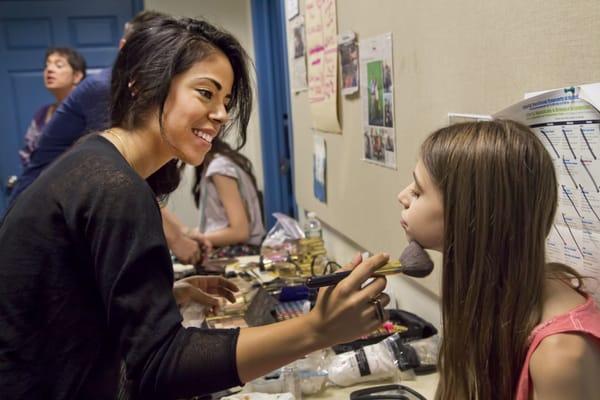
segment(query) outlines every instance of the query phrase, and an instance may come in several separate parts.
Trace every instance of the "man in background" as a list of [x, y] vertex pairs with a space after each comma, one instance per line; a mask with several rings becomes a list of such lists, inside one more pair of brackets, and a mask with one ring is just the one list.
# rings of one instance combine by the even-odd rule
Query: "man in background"
[[[82, 137], [90, 133], [104, 130], [109, 127], [110, 119], [110, 112], [109, 108], [111, 79], [111, 68], [107, 68], [94, 75], [88, 76], [62, 103], [43, 130], [37, 148], [31, 155], [29, 164], [19, 177], [12, 191], [8, 207], [15, 201], [19, 194], [29, 186], [41, 174], [44, 169]], [[183, 224], [169, 211], [161, 204], [164, 232], [170, 249], [179, 260], [184, 263], [196, 264], [202, 260], [204, 248], [210, 247], [210, 243], [196, 234], [196, 231], [188, 228]], [[119, 50], [123, 47], [132, 33], [143, 28], [148, 24], [168, 16], [154, 11], [141, 11], [133, 19], [125, 24], [123, 37], [119, 41]]]

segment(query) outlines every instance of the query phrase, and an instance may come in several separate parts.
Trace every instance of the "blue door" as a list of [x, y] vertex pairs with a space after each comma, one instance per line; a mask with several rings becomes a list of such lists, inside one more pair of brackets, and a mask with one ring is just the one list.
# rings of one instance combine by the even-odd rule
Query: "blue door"
[[79, 51], [87, 61], [88, 73], [111, 65], [116, 54], [124, 23], [143, 8], [143, 0], [100, 0], [90, 1], [72, 0], [50, 1], [39, 0], [35, 1], [13, 0], [15, 1], [0, 1], [0, 186], [0, 214], [6, 205], [7, 197], [7, 183], [10, 177], [22, 172], [18, 158], [18, 149], [22, 146], [24, 134], [35, 111], [44, 104], [52, 103], [54, 99], [44, 86], [43, 81], [44, 55], [47, 47], [72, 47]]
[[283, 1], [259, 0], [251, 0], [258, 87], [258, 98], [260, 105], [261, 142], [262, 146], [264, 178], [264, 212], [267, 228], [272, 227], [275, 221], [272, 212], [280, 212], [296, 218], [297, 212], [293, 183], [293, 150], [290, 93], [288, 74], [286, 31], [286, 22]]

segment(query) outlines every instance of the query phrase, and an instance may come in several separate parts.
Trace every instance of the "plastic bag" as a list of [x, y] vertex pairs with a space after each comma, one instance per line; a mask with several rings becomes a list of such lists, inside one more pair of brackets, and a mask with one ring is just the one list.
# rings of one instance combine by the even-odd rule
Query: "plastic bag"
[[354, 351], [338, 354], [332, 358], [328, 367], [328, 375], [330, 381], [339, 386], [348, 386], [359, 383], [390, 378], [398, 375], [398, 362], [396, 358], [396, 353], [392, 347], [395, 335], [393, 335], [377, 343], [360, 348]]
[[318, 393], [324, 390], [327, 382], [327, 372], [325, 368], [326, 358], [327, 353], [326, 350], [320, 350], [307, 355], [303, 358], [295, 361], [296, 375], [300, 383], [301, 391], [303, 395], [310, 395]]
[[385, 379], [393, 377], [397, 378], [400, 373], [411, 370], [425, 364], [433, 364], [437, 363], [439, 348], [439, 336], [435, 335], [428, 338], [406, 343], [403, 342], [399, 334], [394, 334], [377, 343], [349, 352], [338, 354], [332, 358], [328, 367], [329, 380], [339, 386], [347, 386], [368, 381]]
[[273, 215], [277, 220], [274, 226], [269, 231], [265, 239], [262, 244], [263, 247], [277, 247], [282, 245], [286, 241], [306, 238], [302, 228], [296, 220], [282, 213], [273, 213]]

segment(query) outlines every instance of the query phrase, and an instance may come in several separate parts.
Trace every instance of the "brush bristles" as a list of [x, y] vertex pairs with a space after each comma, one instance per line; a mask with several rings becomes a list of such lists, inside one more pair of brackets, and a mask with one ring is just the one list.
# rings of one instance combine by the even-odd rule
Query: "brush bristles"
[[416, 277], [424, 277], [428, 275], [432, 272], [434, 266], [432, 261], [427, 252], [416, 242], [412, 241], [403, 251], [400, 257], [400, 262], [403, 266], [402, 271], [405, 275]]

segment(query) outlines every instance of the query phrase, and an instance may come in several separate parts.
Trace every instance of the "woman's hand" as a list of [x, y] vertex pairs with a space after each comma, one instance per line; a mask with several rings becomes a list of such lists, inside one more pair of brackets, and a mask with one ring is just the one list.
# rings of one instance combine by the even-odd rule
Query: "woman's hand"
[[[386, 285], [386, 277], [374, 275], [376, 270], [389, 261], [389, 254], [378, 254], [362, 262], [362, 256], [357, 255], [351, 263], [343, 269], [352, 270], [350, 275], [341, 281], [335, 286], [321, 288], [315, 306], [308, 316], [318, 340], [329, 345], [351, 341], [376, 329], [388, 318], [388, 313], [384, 311], [380, 316], [378, 309], [377, 300], [382, 308], [389, 303], [390, 297], [382, 292]], [[375, 278], [365, 286], [363, 285], [371, 277]]]
[[200, 232], [198, 228], [191, 229], [191, 228], [184, 227], [182, 229], [180, 238], [174, 243], [174, 247], [172, 250], [180, 261], [184, 263], [195, 265], [201, 264], [209, 255], [212, 249], [212, 243]]
[[204, 259], [210, 253], [213, 247], [212, 243], [206, 238], [206, 236], [199, 231], [199, 228], [194, 228], [192, 229], [188, 229], [184, 231], [184, 235], [193, 240], [199, 245], [202, 251]]
[[383, 323], [387, 316], [385, 311], [378, 312], [378, 302], [380, 309], [389, 303], [389, 297], [381, 293], [387, 283], [384, 277], [376, 277], [372, 282], [361, 288], [377, 269], [385, 264], [389, 259], [389, 255], [379, 254], [364, 261], [358, 256], [344, 269], [353, 269], [352, 273], [334, 287], [322, 288], [312, 311], [305, 315], [269, 325], [241, 329], [236, 347], [236, 361], [241, 382], [247, 382], [309, 353], [338, 343], [347, 342], [371, 332]]
[[192, 301], [210, 307], [214, 310], [218, 307], [220, 303], [218, 297], [222, 297], [235, 304], [236, 299], [234, 293], [240, 290], [235, 284], [224, 278], [219, 276], [191, 276], [175, 282], [173, 289], [174, 296], [178, 305], [186, 305]]
[[185, 264], [190, 264], [195, 265], [199, 263], [203, 260], [204, 255], [202, 247], [198, 242], [192, 239], [186, 235], [181, 235], [181, 236], [170, 241], [169, 246], [171, 250], [177, 259], [181, 262]]

